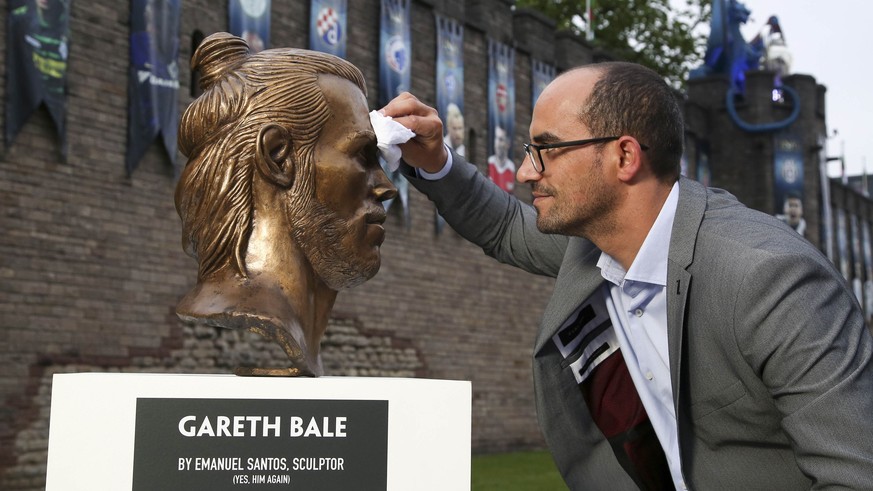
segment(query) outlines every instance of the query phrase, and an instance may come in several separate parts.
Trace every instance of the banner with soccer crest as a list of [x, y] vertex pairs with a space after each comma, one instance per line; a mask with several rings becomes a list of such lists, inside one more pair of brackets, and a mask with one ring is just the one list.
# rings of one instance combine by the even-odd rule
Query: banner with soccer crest
[[310, 14], [309, 45], [311, 50], [328, 53], [342, 58], [346, 58], [347, 30], [347, 0], [312, 0]]
[[128, 143], [125, 161], [128, 174], [132, 173], [156, 137], [161, 133], [163, 143], [171, 163], [175, 165], [177, 149], [179, 71], [178, 63], [179, 51], [180, 0], [131, 0], [131, 27], [130, 42]]
[[[410, 0], [381, 0], [379, 59], [379, 97], [380, 105], [384, 106], [401, 93], [410, 90], [411, 78]], [[392, 172], [383, 162], [383, 167], [398, 190], [398, 198], [402, 207], [404, 223], [407, 229], [410, 225], [408, 190], [408, 183], [398, 170]], [[385, 201], [386, 210], [392, 205], [394, 200]]]
[[511, 193], [514, 189], [516, 167], [512, 159], [512, 146], [514, 130], [515, 106], [514, 64], [515, 52], [513, 47], [488, 39], [489, 57], [488, 88], [488, 131], [489, 139], [488, 176], [500, 187], [506, 191]]
[[463, 27], [458, 21], [438, 15], [436, 16], [437, 38], [436, 69], [436, 108], [441, 117], [445, 131], [445, 141], [458, 155], [465, 156], [464, 125], [463, 113], [464, 109], [464, 76], [463, 53]]
[[[456, 20], [436, 14], [437, 47], [436, 58], [436, 93], [437, 109], [442, 119], [444, 130], [444, 142], [455, 152], [462, 157], [466, 155], [466, 128], [464, 122], [464, 98], [463, 25]], [[445, 221], [435, 210], [435, 233], [440, 234], [445, 225]]]
[[806, 231], [806, 222], [803, 214], [804, 196], [804, 164], [801, 140], [797, 135], [788, 130], [783, 130], [774, 134], [773, 140], [774, 146], [774, 153], [773, 157], [774, 165], [774, 206], [777, 216], [803, 236]]
[[65, 127], [66, 119], [66, 83], [70, 33], [69, 22], [71, 0], [10, 0], [7, 24], [6, 65], [6, 118], [5, 137], [7, 145], [11, 143], [40, 104], [45, 104], [59, 135], [62, 156], [66, 159], [67, 148]]
[[255, 53], [259, 52], [270, 47], [270, 22], [271, 0], [229, 0], [228, 5], [229, 32], [245, 40], [249, 46], [251, 51]]

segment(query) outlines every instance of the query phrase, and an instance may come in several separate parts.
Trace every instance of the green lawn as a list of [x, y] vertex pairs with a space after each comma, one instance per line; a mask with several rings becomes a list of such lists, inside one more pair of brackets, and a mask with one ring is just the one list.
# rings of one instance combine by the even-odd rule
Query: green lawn
[[560, 476], [549, 453], [545, 451], [533, 451], [502, 454], [474, 456], [472, 460], [472, 491], [567, 491], [567, 488]]

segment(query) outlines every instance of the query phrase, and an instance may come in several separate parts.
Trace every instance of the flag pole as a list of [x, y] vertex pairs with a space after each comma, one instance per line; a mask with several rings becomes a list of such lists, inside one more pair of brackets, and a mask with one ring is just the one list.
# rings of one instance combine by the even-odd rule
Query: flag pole
[[593, 21], [592, 6], [591, 7], [592, 0], [586, 0], [586, 40], [590, 42], [594, 39]]

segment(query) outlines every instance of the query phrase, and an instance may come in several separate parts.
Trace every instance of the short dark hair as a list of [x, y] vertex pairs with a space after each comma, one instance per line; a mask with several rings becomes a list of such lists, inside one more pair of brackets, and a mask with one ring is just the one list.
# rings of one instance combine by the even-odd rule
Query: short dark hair
[[683, 116], [673, 89], [656, 72], [641, 65], [625, 62], [606, 62], [584, 67], [597, 69], [601, 74], [578, 116], [594, 136], [630, 135], [649, 148], [646, 152], [652, 171], [660, 180], [671, 181], [678, 179], [684, 144], [684, 125]]

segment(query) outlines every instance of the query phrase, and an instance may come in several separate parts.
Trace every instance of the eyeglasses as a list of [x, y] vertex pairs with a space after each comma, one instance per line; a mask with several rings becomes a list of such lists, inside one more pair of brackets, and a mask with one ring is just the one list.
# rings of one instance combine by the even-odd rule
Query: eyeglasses
[[[621, 136], [612, 136], [610, 137], [602, 137], [589, 139], [542, 144], [524, 143], [523, 147], [531, 163], [534, 170], [539, 174], [544, 173], [544, 162], [541, 154], [542, 150], [575, 146], [583, 146], [591, 144], [604, 143], [616, 140]], [[643, 151], [649, 150], [646, 145], [640, 145]]]

